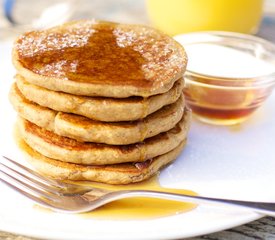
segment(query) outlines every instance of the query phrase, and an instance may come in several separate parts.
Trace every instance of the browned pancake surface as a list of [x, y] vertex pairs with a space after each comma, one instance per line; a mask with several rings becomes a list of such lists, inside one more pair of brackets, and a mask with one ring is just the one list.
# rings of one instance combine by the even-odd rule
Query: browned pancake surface
[[[15, 44], [13, 57], [15, 65], [24, 77], [28, 77], [25, 71], [20, 71], [22, 67], [39, 77], [52, 78], [58, 79], [62, 84], [68, 81], [95, 85], [108, 86], [120, 86], [124, 88], [125, 94], [130, 94], [127, 89], [127, 85], [136, 89], [141, 89], [140, 96], [146, 96], [162, 92], [169, 89], [172, 85], [174, 81], [181, 77], [185, 69], [187, 59], [184, 50], [180, 47], [178, 43], [168, 36], [150, 27], [135, 25], [120, 24], [108, 22], [83, 20], [72, 22], [46, 30], [29, 32], [24, 34], [18, 38]], [[48, 81], [42, 78], [41, 81]], [[119, 93], [123, 95], [123, 91]], [[93, 92], [92, 95], [97, 94]]]
[[84, 180], [101, 182], [111, 184], [127, 184], [142, 181], [150, 177], [158, 172], [161, 168], [175, 160], [181, 152], [185, 145], [186, 141], [181, 142], [176, 148], [167, 153], [141, 163], [123, 163], [119, 164], [95, 166], [91, 165], [89, 166], [63, 162], [46, 157], [42, 155], [34, 150], [22, 140], [20, 140], [21, 149], [26, 153], [28, 159], [33, 166], [40, 172], [51, 177], [64, 180]]
[[175, 127], [168, 131], [146, 139], [142, 142], [128, 145], [111, 145], [87, 142], [83, 143], [70, 138], [60, 136], [52, 132], [42, 128], [26, 120], [19, 118], [19, 127], [21, 135], [28, 144], [37, 151], [46, 156], [66, 162], [70, 162], [89, 165], [99, 165], [119, 163], [144, 161], [170, 151], [186, 138], [188, 132], [190, 120], [190, 112], [186, 111], [182, 119]]

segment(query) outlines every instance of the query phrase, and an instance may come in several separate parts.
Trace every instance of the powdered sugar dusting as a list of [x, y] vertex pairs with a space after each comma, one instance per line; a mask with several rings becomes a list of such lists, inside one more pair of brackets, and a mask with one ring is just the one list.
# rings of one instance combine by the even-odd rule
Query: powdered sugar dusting
[[23, 66], [37, 74], [76, 81], [87, 82], [113, 84], [133, 85], [154, 88], [163, 86], [164, 82], [174, 78], [180, 78], [185, 68], [187, 59], [183, 49], [171, 38], [151, 28], [147, 27], [132, 25], [127, 25], [104, 22], [86, 21], [80, 21], [47, 30], [41, 31], [30, 32], [23, 35], [16, 41], [15, 48], [19, 60]]

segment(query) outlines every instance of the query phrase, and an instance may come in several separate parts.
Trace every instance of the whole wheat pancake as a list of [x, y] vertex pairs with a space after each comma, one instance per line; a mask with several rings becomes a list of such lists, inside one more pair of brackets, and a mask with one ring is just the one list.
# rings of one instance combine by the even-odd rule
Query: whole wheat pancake
[[185, 145], [185, 141], [183, 141], [174, 149], [167, 153], [141, 163], [124, 163], [111, 165], [89, 166], [63, 162], [46, 157], [34, 150], [21, 139], [20, 144], [21, 148], [26, 155], [29, 162], [40, 172], [51, 177], [63, 180], [84, 180], [100, 182], [111, 184], [127, 184], [142, 181], [150, 177], [155, 174], [163, 167], [177, 158], [180, 153]]
[[190, 117], [190, 112], [186, 110], [184, 115], [180, 122], [173, 128], [167, 132], [161, 133], [153, 137], [147, 139], [139, 143], [127, 145], [109, 145], [96, 143], [86, 142], [85, 143], [76, 141], [76, 140], [60, 136], [50, 131], [44, 129], [20, 117], [18, 123], [20, 133], [27, 144], [40, 153], [48, 157], [66, 162], [70, 162], [79, 164], [94, 165], [99, 165], [132, 162], [141, 162], [154, 157], [161, 155], [170, 151], [186, 138], [189, 127]]
[[182, 76], [185, 70], [187, 59], [186, 54], [182, 46], [169, 36], [147, 26], [120, 24], [108, 22], [81, 20], [83, 21], [75, 21], [46, 30], [29, 32], [22, 35], [15, 41], [13, 52], [13, 62], [19, 74], [25, 77], [27, 81], [36, 85], [56, 91], [62, 91], [77, 95], [92, 96], [102, 96], [118, 98], [123, 98], [131, 96], [140, 96], [145, 97], [166, 92], [171, 88], [174, 82]]
[[184, 111], [184, 99], [182, 95], [175, 103], [164, 107], [144, 119], [131, 122], [101, 122], [92, 120], [88, 118], [77, 115], [59, 112], [50, 109], [39, 105], [26, 99], [14, 83], [11, 88], [9, 96], [11, 103], [20, 116], [37, 125], [59, 135], [72, 138], [81, 141], [103, 143], [115, 145], [123, 145], [135, 143], [169, 130], [175, 126], [179, 122], [183, 115]]
[[122, 121], [131, 121], [143, 118], [165, 106], [175, 102], [181, 95], [183, 87], [183, 80], [179, 79], [169, 91], [165, 93], [152, 96], [148, 98], [137, 97], [133, 97], [120, 99], [116, 98], [90, 97], [78, 96], [66, 93], [57, 92], [28, 83], [24, 78], [17, 74], [16, 81], [18, 87], [22, 93], [27, 99], [36, 103], [42, 106], [50, 108], [57, 111], [78, 114], [95, 120], [111, 122]]

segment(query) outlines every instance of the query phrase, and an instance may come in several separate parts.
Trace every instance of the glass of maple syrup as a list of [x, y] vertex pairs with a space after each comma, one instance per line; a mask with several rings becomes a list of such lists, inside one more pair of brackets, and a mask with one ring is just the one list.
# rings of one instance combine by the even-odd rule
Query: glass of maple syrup
[[199, 32], [187, 34], [179, 35], [174, 38], [183, 45], [187, 53], [189, 61], [185, 75], [185, 85], [184, 92], [187, 104], [192, 110], [194, 115], [200, 120], [204, 122], [219, 125], [231, 125], [243, 122], [245, 120], [260, 107], [271, 93], [275, 85], [275, 45], [263, 39], [254, 36], [230, 32]]

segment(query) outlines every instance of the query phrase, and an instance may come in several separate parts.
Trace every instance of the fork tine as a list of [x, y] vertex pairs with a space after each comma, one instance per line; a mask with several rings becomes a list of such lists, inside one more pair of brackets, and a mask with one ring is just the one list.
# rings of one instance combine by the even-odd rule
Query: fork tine
[[48, 208], [52, 208], [52, 206], [45, 201], [45, 200], [34, 195], [22, 190], [4, 179], [0, 177], [0, 181], [5, 184], [12, 189], [24, 196], [28, 198], [36, 203], [37, 203], [43, 206]]
[[[32, 193], [32, 195], [36, 195], [36, 197], [38, 197], [50, 200], [56, 201], [57, 199], [56, 195], [51, 193], [48, 193], [37, 188], [15, 177], [5, 172], [0, 169], [0, 173], [5, 176], [5, 178], [9, 180], [8, 182], [12, 185], [15, 185], [11, 183], [13, 182]], [[24, 190], [22, 188], [20, 192]], [[1, 176], [0, 179], [3, 179]], [[3, 180], [6, 181], [8, 181], [7, 180]]]
[[0, 163], [0, 166], [4, 167], [6, 169], [14, 175], [26, 181], [30, 184], [40, 188], [44, 190], [45, 191], [55, 194], [60, 194], [59, 191], [61, 189], [54, 186], [47, 184], [47, 185], [42, 182], [35, 180], [37, 179], [31, 178], [30, 180], [29, 176], [26, 175], [16, 170], [11, 168], [3, 163]]
[[[14, 165], [20, 172], [21, 173], [26, 173], [24, 174], [28, 179], [29, 177], [33, 180], [36, 180], [37, 183], [40, 182], [45, 185], [49, 186], [53, 188], [56, 187], [60, 194], [79, 194], [84, 193], [89, 191], [94, 188], [93, 187], [80, 185], [75, 183], [69, 183], [49, 178], [47, 178], [35, 171], [5, 156], [2, 156], [5, 161], [10, 164]], [[8, 165], [1, 163], [6, 166]]]
[[25, 166], [5, 156], [1, 156], [6, 159], [7, 162], [11, 163], [21, 169], [31, 177], [37, 180], [38, 181], [42, 182], [47, 185], [55, 186], [59, 188], [62, 188], [67, 187], [68, 184], [67, 183], [63, 183], [57, 180], [46, 178], [40, 174]]

